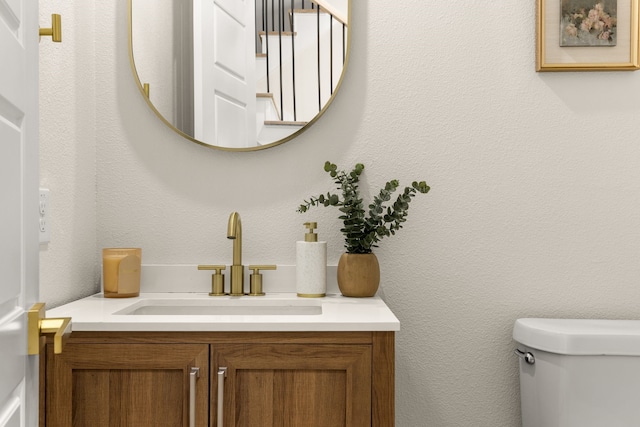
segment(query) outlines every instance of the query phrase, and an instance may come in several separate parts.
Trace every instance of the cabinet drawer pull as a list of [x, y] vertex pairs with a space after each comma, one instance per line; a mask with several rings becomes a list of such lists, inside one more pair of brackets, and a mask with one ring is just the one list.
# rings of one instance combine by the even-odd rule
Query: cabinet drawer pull
[[190, 383], [189, 406], [189, 427], [195, 427], [196, 425], [195, 417], [196, 409], [196, 381], [199, 376], [199, 367], [191, 368], [190, 375]]
[[217, 374], [218, 386], [217, 409], [217, 427], [223, 427], [223, 422], [224, 416], [223, 412], [224, 402], [224, 385], [225, 379], [227, 375], [227, 367], [220, 367]]

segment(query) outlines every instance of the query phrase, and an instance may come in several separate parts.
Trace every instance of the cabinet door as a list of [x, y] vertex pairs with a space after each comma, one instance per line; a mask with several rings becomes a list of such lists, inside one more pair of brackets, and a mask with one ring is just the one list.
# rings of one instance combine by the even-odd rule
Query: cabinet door
[[[201, 427], [208, 426], [209, 345], [202, 344], [75, 344], [69, 341], [62, 354], [53, 355], [51, 345], [47, 348], [46, 379], [46, 427], [113, 427], [142, 427], [146, 426], [163, 427], [189, 426], [190, 397], [195, 399], [196, 408], [195, 425]], [[190, 374], [193, 368], [199, 368], [199, 377], [196, 381], [196, 395], [190, 396]]]
[[[212, 386], [211, 425], [218, 427], [357, 427], [371, 426], [371, 348], [366, 345], [356, 345], [235, 344], [212, 347]], [[223, 367], [227, 368], [224, 392], [224, 421], [222, 426], [217, 424], [217, 400], [218, 370]]]

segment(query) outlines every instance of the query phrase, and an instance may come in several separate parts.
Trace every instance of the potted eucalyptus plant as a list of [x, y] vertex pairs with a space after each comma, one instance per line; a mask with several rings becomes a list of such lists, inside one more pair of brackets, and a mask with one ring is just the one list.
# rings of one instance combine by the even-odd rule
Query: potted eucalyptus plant
[[365, 206], [359, 190], [359, 179], [366, 166], [358, 162], [350, 172], [339, 170], [335, 164], [327, 161], [323, 168], [333, 179], [341, 194], [329, 192], [312, 197], [302, 203], [296, 211], [302, 213], [307, 212], [312, 206], [336, 206], [341, 213], [339, 217], [343, 223], [341, 230], [344, 236], [346, 252], [341, 257], [338, 264], [338, 284], [343, 295], [357, 297], [374, 296], [379, 286], [380, 273], [377, 258], [372, 251], [384, 237], [394, 235], [403, 225], [407, 218], [410, 201], [416, 194], [429, 192], [430, 188], [424, 181], [415, 181], [401, 192], [389, 207], [384, 204], [390, 202], [393, 194], [399, 187], [399, 182], [395, 180], [388, 181], [369, 205]]

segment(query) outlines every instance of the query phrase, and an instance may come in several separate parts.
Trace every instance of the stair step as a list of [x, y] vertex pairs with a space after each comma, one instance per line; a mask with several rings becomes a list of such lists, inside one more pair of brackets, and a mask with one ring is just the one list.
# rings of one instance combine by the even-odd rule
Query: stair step
[[304, 121], [265, 121], [265, 125], [272, 126], [299, 126], [301, 127], [305, 126], [310, 122]]
[[[339, 15], [336, 11], [332, 12], [320, 6], [320, 15], [327, 15], [332, 14], [333, 18], [337, 20], [343, 24], [348, 25], [345, 18]], [[317, 9], [294, 9], [293, 12], [290, 9], [289, 11], [290, 20], [293, 14], [318, 14]]]
[[305, 126], [307, 122], [279, 122], [275, 122], [265, 123], [265, 124], [259, 133], [257, 140], [258, 144], [263, 145], [269, 144], [288, 137], [297, 132]]
[[[269, 42], [269, 47], [272, 49], [279, 47], [279, 43], [284, 43], [290, 50], [295, 36], [299, 36], [297, 32], [283, 31], [281, 38], [282, 42], [277, 42], [280, 38], [280, 33], [276, 31], [268, 31], [268, 38], [263, 30], [258, 33], [262, 52], [260, 53], [266, 53], [266, 49], [267, 39]], [[285, 51], [288, 48], [284, 47]]]
[[[294, 18], [294, 15], [299, 14], [311, 14], [309, 13], [317, 14], [317, 9], [292, 9], [294, 10], [289, 9], [288, 14], [289, 21], [289, 25], [292, 26], [292, 22]], [[321, 8], [320, 10], [320, 14], [322, 17], [323, 20], [325, 15], [329, 15], [327, 11]]]
[[[294, 8], [293, 13], [310, 13], [317, 14], [317, 9], [295, 9]], [[325, 9], [321, 8], [320, 9], [320, 14], [324, 14], [328, 13]], [[290, 15], [291, 14], [291, 10], [289, 10]]]
[[259, 104], [263, 100], [264, 111], [262, 111], [264, 114], [264, 118], [263, 122], [270, 121], [281, 121], [281, 116], [272, 93], [257, 93], [256, 96], [257, 101]]
[[[288, 36], [286, 37], [293, 36], [297, 36], [297, 32], [286, 31], [282, 31], [282, 36]], [[280, 35], [280, 32], [276, 31], [269, 31], [268, 33], [269, 37], [276, 36], [276, 37]], [[261, 38], [266, 35], [266, 31], [259, 31], [258, 34]]]

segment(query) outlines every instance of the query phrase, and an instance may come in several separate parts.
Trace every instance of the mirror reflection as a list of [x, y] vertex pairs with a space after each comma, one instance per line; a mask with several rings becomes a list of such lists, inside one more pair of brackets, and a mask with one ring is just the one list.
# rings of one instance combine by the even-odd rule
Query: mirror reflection
[[230, 150], [254, 150], [273, 146], [293, 138], [318, 118], [329, 105], [340, 85], [347, 61], [349, 49], [350, 0], [129, 0], [130, 26], [130, 54], [132, 66], [140, 87], [149, 104], [164, 122], [185, 137], [199, 143]]

